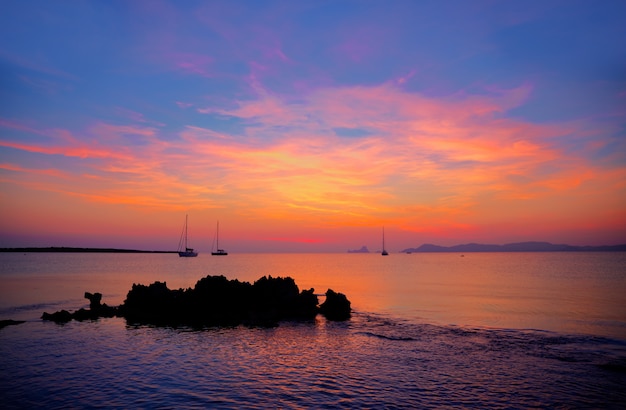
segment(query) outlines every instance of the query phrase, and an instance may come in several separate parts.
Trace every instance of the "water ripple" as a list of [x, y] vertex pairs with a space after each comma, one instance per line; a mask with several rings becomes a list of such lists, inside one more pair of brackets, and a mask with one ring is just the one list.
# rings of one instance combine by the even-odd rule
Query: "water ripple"
[[4, 408], [44, 407], [48, 408], [89, 407], [145, 408], [150, 407], [203, 408], [432, 408], [440, 407], [483, 408], [591, 407], [620, 408], [626, 403], [625, 383], [626, 347], [624, 343], [605, 338], [561, 335], [546, 332], [497, 329], [472, 329], [405, 322], [357, 312], [350, 323], [288, 323], [272, 329], [238, 327], [200, 330], [126, 326], [123, 320], [114, 318], [90, 322], [71, 322], [63, 326], [45, 322], [30, 322], [0, 331], [0, 393]]

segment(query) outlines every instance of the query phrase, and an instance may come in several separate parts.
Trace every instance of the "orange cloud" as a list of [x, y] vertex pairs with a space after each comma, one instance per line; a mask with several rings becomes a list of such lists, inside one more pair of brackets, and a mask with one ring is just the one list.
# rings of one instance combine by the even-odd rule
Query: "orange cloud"
[[[188, 125], [173, 135], [156, 128], [139, 125], [117, 125], [100, 122], [79, 133], [60, 130], [42, 131], [11, 122], [0, 125], [46, 137], [43, 141], [26, 143], [6, 138], [0, 139], [0, 146], [32, 153], [56, 155], [95, 161], [75, 161], [65, 168], [40, 170], [8, 160], [0, 169], [23, 175], [18, 183], [27, 184], [28, 174], [47, 174], [47, 188], [86, 202], [179, 212], [186, 209], [219, 209], [241, 219], [240, 223], [278, 221], [316, 228], [354, 227], [386, 224], [400, 227], [408, 232], [435, 235], [478, 232], [485, 227], [506, 221], [520, 229], [532, 219], [546, 225], [546, 217], [560, 227], [576, 223], [575, 218], [624, 218], [617, 210], [626, 203], [624, 169], [607, 166], [587, 158], [584, 152], [563, 149], [557, 141], [579, 131], [575, 124], [534, 124], [504, 117], [500, 114], [520, 103], [530, 93], [530, 86], [494, 92], [489, 96], [456, 95], [441, 100], [407, 92], [390, 83], [372, 87], [348, 87], [317, 90], [294, 104], [262, 90], [256, 100], [240, 102], [234, 109], [202, 109], [202, 113], [229, 117], [246, 127], [243, 136]], [[602, 141], [590, 141], [587, 145], [601, 149]], [[336, 130], [355, 130], [353, 137], [344, 135]], [[4, 178], [3, 183], [12, 183], [10, 178]]]

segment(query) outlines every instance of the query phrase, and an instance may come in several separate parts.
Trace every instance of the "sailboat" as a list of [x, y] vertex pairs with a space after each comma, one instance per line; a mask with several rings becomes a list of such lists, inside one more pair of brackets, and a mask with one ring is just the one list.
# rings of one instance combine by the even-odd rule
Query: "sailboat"
[[194, 248], [189, 248], [187, 244], [188, 234], [188, 215], [186, 215], [185, 223], [181, 237], [179, 242], [178, 253], [179, 257], [195, 257], [199, 254], [192, 249]]
[[385, 248], [384, 228], [383, 226], [382, 241], [382, 250], [381, 255], [383, 256], [387, 256], [388, 254], [388, 253]]
[[229, 254], [224, 250], [222, 249], [219, 249], [219, 221], [217, 222], [216, 239], [216, 250], [211, 252], [212, 255], [220, 256], [224, 256]]

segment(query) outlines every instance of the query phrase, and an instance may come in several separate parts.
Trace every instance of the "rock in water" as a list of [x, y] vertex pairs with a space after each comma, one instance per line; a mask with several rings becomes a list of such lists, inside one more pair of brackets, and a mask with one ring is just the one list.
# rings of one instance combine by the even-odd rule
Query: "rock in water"
[[345, 295], [328, 290], [325, 303], [318, 307], [318, 299], [313, 289], [300, 291], [294, 280], [289, 277], [262, 277], [253, 284], [236, 280], [229, 280], [223, 276], [208, 276], [199, 280], [194, 288], [173, 290], [168, 289], [165, 282], [155, 282], [150, 285], [133, 284], [123, 304], [118, 307], [110, 307], [105, 304], [101, 304], [102, 294], [85, 292], [85, 296], [90, 302], [90, 309], [80, 309], [73, 313], [64, 310], [51, 314], [44, 312], [41, 319], [63, 323], [72, 320], [93, 320], [103, 317], [124, 317], [128, 322], [172, 326], [184, 325], [197, 326], [231, 326], [241, 324], [264, 325], [276, 325], [283, 320], [313, 320], [318, 313], [322, 313], [330, 320], [346, 320], [350, 318], [350, 304]]
[[4, 328], [4, 327], [12, 325], [16, 325], [20, 324], [25, 323], [25, 321], [7, 320], [0, 320], [0, 329]]
[[53, 321], [57, 323], [65, 323], [70, 321], [73, 319], [73, 315], [68, 311], [66, 310], [62, 310], [51, 314], [46, 312], [44, 312], [41, 318], [45, 320]]
[[335, 292], [329, 288], [326, 293], [326, 301], [320, 305], [320, 311], [328, 320], [341, 321], [349, 319], [351, 316], [351, 311], [350, 302], [344, 294]]
[[90, 309], [95, 310], [95, 309], [99, 309], [101, 306], [102, 293], [96, 293], [92, 294], [88, 292], [85, 292], [84, 296], [85, 298], [90, 300]]

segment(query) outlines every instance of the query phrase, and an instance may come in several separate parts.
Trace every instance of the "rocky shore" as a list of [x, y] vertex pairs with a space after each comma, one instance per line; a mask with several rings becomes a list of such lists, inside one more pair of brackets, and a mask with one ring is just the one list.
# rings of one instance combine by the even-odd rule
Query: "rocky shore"
[[20, 324], [25, 323], [24, 321], [8, 320], [0, 320], [0, 329], [1, 329], [7, 326], [16, 325]]
[[112, 307], [101, 303], [102, 297], [100, 293], [85, 293], [85, 298], [90, 300], [90, 309], [80, 309], [72, 313], [64, 310], [53, 313], [43, 312], [42, 319], [62, 323], [72, 320], [91, 320], [103, 317], [124, 317], [129, 324], [150, 324], [160, 326], [232, 326], [241, 324], [273, 326], [284, 320], [313, 320], [318, 313], [324, 315], [328, 320], [341, 321], [349, 319], [351, 314], [350, 302], [344, 294], [328, 289], [324, 303], [320, 304], [314, 289], [300, 291], [294, 280], [289, 277], [263, 277], [252, 284], [235, 280], [229, 280], [223, 276], [208, 276], [199, 280], [193, 288], [172, 290], [167, 288], [166, 282], [155, 282], [149, 285], [133, 284], [122, 306]]

